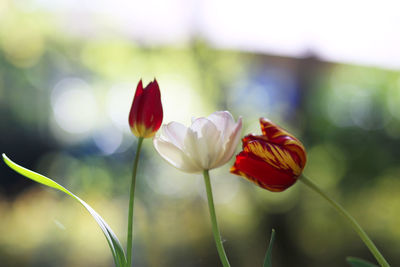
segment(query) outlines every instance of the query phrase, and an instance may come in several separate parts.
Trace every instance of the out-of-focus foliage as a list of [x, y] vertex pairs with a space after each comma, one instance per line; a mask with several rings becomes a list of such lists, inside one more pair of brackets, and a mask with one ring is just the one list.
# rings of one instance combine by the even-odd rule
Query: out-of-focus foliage
[[[400, 174], [400, 73], [396, 71], [321, 62], [314, 58], [295, 59], [232, 51], [215, 50], [199, 38], [179, 46], [149, 46], [110, 31], [93, 36], [89, 34], [80, 36], [61, 29], [56, 14], [25, 10], [11, 1], [0, 1], [0, 149], [24, 166], [54, 178], [87, 201], [110, 225], [124, 243], [126, 224], [129, 182], [136, 140], [130, 133], [127, 119], [136, 84], [141, 77], [145, 83], [156, 77], [161, 89], [166, 123], [173, 120], [188, 124], [192, 116], [206, 116], [216, 110], [228, 109], [236, 118], [241, 114], [244, 122], [243, 133], [259, 133], [258, 117], [268, 117], [297, 136], [305, 145], [309, 155], [305, 173], [326, 190], [356, 217], [393, 266], [400, 263], [400, 212], [399, 178]], [[273, 227], [277, 232], [273, 253], [273, 266], [344, 266], [346, 256], [351, 255], [373, 261], [372, 257], [353, 231], [330, 207], [300, 183], [281, 193], [271, 193], [229, 173], [229, 165], [211, 172], [218, 217], [228, 256], [233, 266], [262, 266], [266, 241]], [[0, 167], [0, 262], [6, 266], [90, 266], [111, 266], [112, 259], [102, 233], [86, 213], [60, 195], [33, 184], [9, 170], [3, 163]], [[145, 141], [139, 169], [135, 212], [134, 261], [137, 266], [217, 266], [218, 258], [212, 237], [201, 176], [183, 174], [172, 168], [157, 156], [150, 142]]]
[[372, 264], [371, 263], [361, 259], [352, 257], [349, 257], [346, 259], [349, 264], [353, 267], [376, 267], [376, 265]]
[[275, 238], [275, 231], [276, 230], [272, 229], [270, 241], [268, 247], [264, 261], [263, 267], [271, 267], [272, 265], [272, 251], [273, 245]]

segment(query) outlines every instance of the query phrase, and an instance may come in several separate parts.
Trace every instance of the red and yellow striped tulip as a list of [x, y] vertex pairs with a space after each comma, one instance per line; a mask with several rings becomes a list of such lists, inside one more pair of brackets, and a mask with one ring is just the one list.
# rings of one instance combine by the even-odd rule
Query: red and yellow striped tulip
[[264, 117], [260, 119], [262, 135], [257, 135], [249, 134], [242, 139], [243, 146], [243, 150], [236, 156], [236, 160], [230, 171], [234, 174], [242, 176], [248, 179], [263, 188], [272, 191], [279, 192], [284, 190], [293, 185], [301, 174], [306, 164], [306, 152], [304, 147], [298, 139]]
[[159, 87], [157, 81], [155, 80], [151, 82], [143, 89], [142, 81], [140, 80], [137, 87], [133, 102], [131, 108], [129, 116], [129, 123], [131, 130], [135, 136], [144, 138], [148, 138], [153, 137], [162, 124], [163, 116], [163, 111]]

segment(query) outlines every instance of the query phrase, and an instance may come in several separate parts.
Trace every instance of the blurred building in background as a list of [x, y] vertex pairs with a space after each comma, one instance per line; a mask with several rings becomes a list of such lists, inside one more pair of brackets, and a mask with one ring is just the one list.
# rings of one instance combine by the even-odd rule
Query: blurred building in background
[[[0, 8], [0, 149], [18, 163], [53, 178], [81, 197], [100, 213], [116, 232], [121, 241], [125, 241], [129, 181], [137, 138], [130, 133], [127, 119], [137, 82], [142, 78], [145, 84], [156, 77], [160, 85], [166, 123], [173, 120], [188, 124], [192, 117], [206, 116], [217, 110], [229, 110], [235, 117], [242, 116], [244, 122], [243, 135], [250, 132], [259, 133], [258, 117], [268, 117], [298, 136], [308, 149], [308, 161], [305, 172], [347, 208], [360, 222], [392, 264], [400, 263], [400, 213], [400, 65], [399, 4], [395, 1], [329, 1], [259, 1], [159, 0], [143, 1], [1, 0]], [[271, 230], [276, 228], [276, 241], [273, 254], [273, 266], [344, 266], [346, 256], [357, 256], [373, 261], [372, 257], [353, 231], [330, 207], [300, 183], [281, 193], [268, 192], [228, 172], [230, 165], [211, 172], [217, 206], [217, 213], [226, 249], [233, 266], [261, 266]], [[79, 205], [59, 194], [29, 181], [0, 164], [0, 261], [2, 266], [111, 266], [112, 258], [102, 234], [95, 222]], [[135, 216], [134, 261], [137, 266], [219, 266], [219, 261], [212, 236], [201, 177], [182, 173], [166, 164], [156, 153], [147, 139], [139, 171]]]

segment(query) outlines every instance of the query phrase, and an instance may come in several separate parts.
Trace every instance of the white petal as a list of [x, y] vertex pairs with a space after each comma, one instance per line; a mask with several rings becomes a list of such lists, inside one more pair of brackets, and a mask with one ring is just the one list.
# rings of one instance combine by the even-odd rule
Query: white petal
[[176, 122], [171, 122], [166, 125], [162, 125], [162, 132], [161, 139], [172, 143], [176, 146], [181, 149], [183, 149], [184, 140], [187, 133], [188, 128], [181, 124]]
[[194, 173], [203, 171], [204, 170], [193, 164], [193, 163], [185, 154], [185, 153], [173, 144], [157, 137], [156, 136], [153, 140], [154, 147], [161, 156], [163, 158], [169, 163], [175, 167], [185, 172]]
[[233, 131], [229, 137], [228, 142], [225, 144], [224, 149], [224, 153], [222, 157], [218, 159], [212, 167], [213, 168], [215, 168], [223, 165], [229, 161], [232, 157], [235, 151], [240, 140], [242, 127], [242, 119], [243, 118], [239, 117], [238, 122], [235, 126], [233, 130]]
[[192, 158], [196, 163], [204, 169], [210, 169], [214, 162], [218, 156], [222, 148], [221, 138], [221, 134], [216, 127], [212, 122], [205, 118], [197, 118], [194, 122], [188, 131], [185, 141], [185, 146], [184, 151], [187, 153], [188, 157]]
[[228, 111], [217, 111], [206, 118], [212, 121], [217, 128], [222, 133], [222, 137], [226, 142], [229, 140], [227, 140], [234, 130], [236, 124], [233, 117], [232, 116]]
[[205, 146], [207, 149], [207, 154], [206, 156], [208, 161], [206, 167], [207, 165], [207, 169], [211, 169], [211, 167], [214, 163], [219, 157], [224, 148], [223, 147], [223, 140], [221, 136], [222, 134], [212, 122], [210, 122], [204, 126], [202, 130], [202, 137], [199, 143], [199, 145]]
[[[203, 136], [203, 134], [202, 132], [204, 127], [210, 127], [209, 125], [213, 123], [206, 118], [202, 117], [199, 118], [193, 119], [192, 124], [190, 127], [191, 130], [196, 133], [199, 138]], [[215, 129], [215, 126], [214, 127]]]

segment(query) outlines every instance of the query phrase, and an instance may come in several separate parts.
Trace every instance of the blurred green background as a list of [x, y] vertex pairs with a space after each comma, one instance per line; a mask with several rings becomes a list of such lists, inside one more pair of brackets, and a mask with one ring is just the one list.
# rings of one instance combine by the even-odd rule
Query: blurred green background
[[[394, 69], [335, 63], [319, 60], [314, 50], [308, 50], [300, 57], [274, 56], [263, 51], [216, 45], [197, 30], [189, 31], [189, 39], [172, 41], [160, 33], [153, 33], [152, 24], [135, 24], [134, 16], [141, 12], [132, 12], [132, 20], [119, 20], [105, 13], [107, 6], [91, 12], [93, 1], [32, 1], [0, 0], [0, 147], [10, 158], [23, 165], [52, 178], [82, 198], [104, 217], [124, 244], [126, 228], [128, 193], [136, 139], [130, 132], [127, 119], [135, 88], [141, 77], [145, 85], [156, 76], [161, 89], [165, 123], [174, 120], [188, 125], [192, 117], [206, 116], [217, 110], [228, 110], [237, 118], [242, 115], [244, 123], [243, 135], [251, 132], [260, 133], [258, 117], [268, 117], [295, 134], [306, 146], [309, 155], [305, 173], [345, 207], [361, 224], [393, 266], [400, 265], [400, 86], [400, 72]], [[273, 252], [273, 266], [346, 266], [345, 256], [355, 256], [374, 261], [367, 249], [350, 227], [325, 201], [300, 183], [281, 193], [271, 193], [229, 173], [231, 163], [211, 172], [218, 219], [227, 253], [233, 266], [261, 266], [272, 228], [276, 229], [276, 241]], [[112, 257], [105, 239], [95, 222], [81, 206], [62, 194], [35, 184], [16, 174], [0, 163], [0, 266], [112, 266]], [[182, 173], [166, 163], [156, 154], [150, 140], [146, 140], [140, 164], [135, 205], [134, 266], [220, 266], [212, 235], [202, 176]], [[143, 12], [148, 22], [162, 20], [159, 10], [169, 5], [146, 7], [159, 9], [155, 13]], [[128, 25], [136, 30], [126, 34]]]

